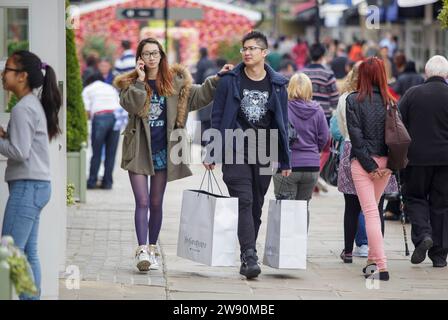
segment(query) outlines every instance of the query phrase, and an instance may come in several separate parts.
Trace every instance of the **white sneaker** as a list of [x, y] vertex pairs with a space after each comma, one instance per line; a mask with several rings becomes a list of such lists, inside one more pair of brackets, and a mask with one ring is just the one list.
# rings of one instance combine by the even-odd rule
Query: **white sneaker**
[[148, 245], [148, 250], [150, 265], [150, 269], [153, 270], [158, 270], [159, 268], [158, 258], [159, 254], [157, 251], [157, 246], [155, 245]]
[[144, 272], [149, 271], [150, 267], [150, 257], [147, 251], [146, 245], [138, 246], [135, 257], [136, 265], [139, 271]]
[[368, 252], [369, 248], [368, 245], [361, 245], [359, 248], [357, 245], [353, 251], [353, 256], [360, 257], [368, 257]]

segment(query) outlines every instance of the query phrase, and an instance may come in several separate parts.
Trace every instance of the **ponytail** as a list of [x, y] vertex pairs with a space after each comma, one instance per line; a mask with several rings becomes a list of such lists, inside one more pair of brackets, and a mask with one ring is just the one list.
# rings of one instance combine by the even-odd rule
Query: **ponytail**
[[51, 66], [45, 64], [45, 73], [42, 90], [41, 97], [41, 102], [46, 116], [47, 122], [47, 128], [50, 141], [62, 132], [59, 126], [59, 120], [58, 115], [61, 105], [62, 101], [60, 93], [57, 85], [55, 72]]
[[[42, 62], [38, 56], [31, 52], [26, 50], [21, 50], [13, 53], [12, 57], [17, 64], [26, 72], [28, 73], [28, 84], [31, 89], [36, 89], [42, 86], [41, 97], [41, 103], [43, 107], [47, 122], [47, 128], [49, 139], [50, 141], [61, 133], [58, 116], [62, 101], [61, 95], [57, 86], [56, 75], [53, 68], [45, 63]], [[45, 77], [42, 73], [43, 69], [45, 72]]]

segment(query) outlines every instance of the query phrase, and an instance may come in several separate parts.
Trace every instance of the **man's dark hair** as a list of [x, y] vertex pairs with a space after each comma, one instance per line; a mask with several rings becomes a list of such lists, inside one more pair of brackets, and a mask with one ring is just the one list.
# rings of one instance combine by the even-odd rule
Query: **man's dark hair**
[[317, 61], [323, 57], [325, 53], [326, 50], [324, 46], [320, 43], [316, 43], [312, 45], [309, 51], [310, 52], [310, 56], [312, 61]]
[[256, 31], [251, 31], [244, 36], [242, 40], [242, 44], [243, 46], [246, 41], [253, 39], [262, 47], [266, 49], [268, 48], [268, 42], [266, 37], [262, 32]]
[[130, 41], [126, 40], [122, 40], [121, 43], [122, 48], [126, 50], [130, 49], [131, 48], [131, 44]]
[[224, 67], [225, 64], [227, 64], [227, 60], [223, 58], [217, 58], [216, 61], [216, 65], [218, 69], [222, 69], [220, 68]]
[[207, 48], [203, 47], [201, 47], [199, 51], [201, 59], [202, 58], [204, 58], [208, 56], [208, 52]]
[[406, 66], [405, 67], [404, 72], [408, 72], [417, 73], [416, 68], [415, 62], [410, 60], [411, 61], [406, 62]]
[[87, 86], [96, 81], [103, 81], [104, 83], [104, 80], [103, 76], [98, 72], [96, 72], [94, 73], [86, 79], [85, 86]]
[[99, 61], [99, 60], [97, 56], [93, 54], [89, 54], [91, 55], [87, 56], [86, 61], [86, 65], [90, 67], [95, 67], [95, 69], [97, 65]]

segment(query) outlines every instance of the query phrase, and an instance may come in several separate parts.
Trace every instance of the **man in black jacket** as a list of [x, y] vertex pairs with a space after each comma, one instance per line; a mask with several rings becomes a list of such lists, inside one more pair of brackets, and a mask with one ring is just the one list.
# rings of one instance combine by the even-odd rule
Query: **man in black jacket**
[[[207, 158], [203, 165], [209, 170], [213, 170], [215, 166], [214, 162], [224, 161], [222, 167], [224, 181], [228, 189], [230, 196], [238, 198], [239, 217], [238, 222], [238, 235], [241, 253], [241, 262], [240, 273], [249, 279], [257, 277], [261, 271], [258, 261], [256, 242], [261, 222], [262, 209], [265, 196], [271, 182], [271, 172], [269, 168], [271, 159], [266, 163], [261, 159], [260, 155], [264, 154], [274, 158], [273, 154], [278, 155], [278, 159], [271, 160], [278, 161], [282, 175], [286, 177], [291, 173], [287, 126], [288, 122], [286, 85], [288, 80], [265, 63], [265, 59], [268, 53], [268, 43], [265, 35], [257, 31], [251, 31], [243, 37], [241, 51], [243, 62], [237, 65], [233, 70], [222, 75], [215, 94], [212, 112], [212, 128], [219, 130], [223, 142], [221, 146], [223, 159], [211, 159], [212, 144], [208, 144]], [[238, 134], [244, 132], [249, 138], [252, 133], [256, 141], [245, 140], [243, 144], [234, 143]], [[271, 146], [271, 129], [277, 130], [276, 151]], [[229, 131], [237, 134], [233, 135], [227, 135]]]
[[422, 84], [424, 82], [424, 78], [416, 72], [415, 62], [411, 61], [408, 61], [404, 70], [402, 74], [399, 75], [397, 81], [391, 86], [398, 95], [403, 96], [408, 89], [416, 85]]
[[425, 71], [427, 78], [424, 84], [410, 88], [400, 101], [399, 106], [403, 121], [408, 130], [412, 140], [408, 153], [409, 163], [405, 173], [406, 187], [405, 200], [406, 210], [411, 220], [412, 226], [412, 240], [415, 246], [415, 250], [411, 258], [413, 265], [425, 261], [427, 250], [434, 267], [445, 267], [448, 251], [448, 102], [448, 85], [445, 80], [448, 76], [448, 60], [441, 56], [434, 56], [426, 64]]

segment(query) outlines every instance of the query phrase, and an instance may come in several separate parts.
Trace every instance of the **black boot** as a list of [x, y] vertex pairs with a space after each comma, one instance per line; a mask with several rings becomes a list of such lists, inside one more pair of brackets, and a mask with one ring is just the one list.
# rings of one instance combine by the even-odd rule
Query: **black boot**
[[366, 274], [363, 276], [367, 279], [379, 280], [384, 281], [389, 281], [390, 278], [389, 273], [388, 271], [374, 271], [376, 272], [370, 274]]
[[247, 249], [246, 251], [241, 254], [241, 261], [242, 263], [240, 269], [240, 274], [245, 276], [248, 279], [254, 278], [258, 276], [261, 272], [261, 268], [258, 264], [258, 258], [254, 249]]
[[442, 248], [438, 246], [433, 246], [428, 252], [428, 256], [431, 260], [433, 263], [433, 267], [438, 268], [442, 268], [447, 266], [447, 250]]
[[418, 264], [424, 261], [426, 257], [427, 251], [433, 246], [433, 242], [431, 238], [432, 237], [426, 236], [424, 238], [418, 245], [415, 249], [411, 257], [411, 263], [414, 264]]

